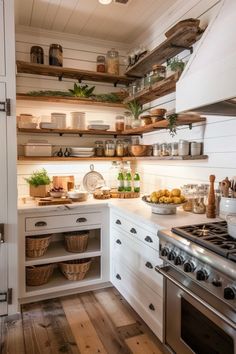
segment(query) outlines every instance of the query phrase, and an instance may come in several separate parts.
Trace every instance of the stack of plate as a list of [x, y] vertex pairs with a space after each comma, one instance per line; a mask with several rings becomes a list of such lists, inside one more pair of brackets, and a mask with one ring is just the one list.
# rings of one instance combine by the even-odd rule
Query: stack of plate
[[94, 156], [94, 148], [84, 147], [72, 147], [71, 150], [71, 156], [74, 157], [90, 157]]
[[104, 124], [103, 120], [93, 120], [95, 121], [90, 121], [88, 127], [86, 127], [90, 130], [108, 130], [110, 129], [110, 125], [106, 124]]

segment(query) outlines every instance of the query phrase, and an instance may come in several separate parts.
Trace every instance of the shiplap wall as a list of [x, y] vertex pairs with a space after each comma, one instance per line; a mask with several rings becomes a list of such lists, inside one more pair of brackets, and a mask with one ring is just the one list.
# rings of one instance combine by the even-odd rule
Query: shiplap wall
[[[210, 174], [216, 174], [216, 184], [226, 176], [230, 177], [236, 175], [236, 118], [230, 117], [208, 116], [205, 124], [195, 124], [191, 130], [187, 127], [180, 127], [176, 136], [173, 139], [166, 130], [147, 134], [142, 140], [144, 144], [157, 143], [165, 142], [169, 143], [184, 139], [191, 141], [200, 141], [204, 143], [204, 153], [209, 156], [209, 160], [189, 161], [168, 161], [142, 162], [138, 163], [138, 168], [141, 172], [142, 180], [142, 189], [145, 194], [160, 188], [168, 188], [177, 187], [189, 183], [207, 183]], [[188, 2], [182, 0], [182, 5], [176, 6], [176, 11], [170, 10], [159, 22], [152, 27], [152, 31], [145, 37], [145, 34], [137, 41], [146, 43], [147, 47], [152, 48], [159, 44], [164, 38], [165, 31], [177, 22], [185, 18], [196, 17], [200, 18], [202, 27], [210, 21], [220, 2], [216, 0], [207, 0], [197, 1], [193, 0]], [[148, 107], [154, 107], [159, 106], [171, 111], [175, 106], [175, 94], [171, 94], [153, 102]], [[187, 60], [189, 54], [185, 51], [179, 56]]]

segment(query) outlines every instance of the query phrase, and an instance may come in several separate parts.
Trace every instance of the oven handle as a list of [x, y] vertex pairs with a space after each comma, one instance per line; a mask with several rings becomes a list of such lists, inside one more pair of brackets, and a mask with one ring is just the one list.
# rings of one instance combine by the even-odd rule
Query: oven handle
[[229, 319], [223, 315], [202, 299], [196, 295], [194, 293], [177, 281], [167, 273], [167, 270], [170, 268], [167, 266], [157, 266], [156, 265], [155, 270], [169, 280], [186, 293], [200, 303], [210, 311], [220, 318], [223, 321], [233, 328], [235, 331], [236, 329], [236, 324]]

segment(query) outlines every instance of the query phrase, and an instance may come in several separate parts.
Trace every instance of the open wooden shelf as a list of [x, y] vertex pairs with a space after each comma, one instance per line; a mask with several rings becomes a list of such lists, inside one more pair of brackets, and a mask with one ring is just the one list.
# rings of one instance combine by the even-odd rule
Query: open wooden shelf
[[51, 157], [35, 156], [30, 157], [22, 156], [18, 156], [18, 161], [49, 161], [54, 162], [52, 161], [59, 162], [65, 162], [65, 161], [69, 162], [90, 161], [95, 161], [93, 162], [100, 161], [120, 161], [123, 159], [119, 157], [95, 157], [97, 156], [91, 157], [65, 157], [49, 156]]
[[37, 64], [28, 62], [20, 61], [16, 61], [17, 69], [17, 73], [23, 73], [39, 75], [47, 76], [51, 76], [58, 77], [61, 81], [63, 78], [67, 78], [77, 80], [80, 82], [83, 80], [90, 81], [111, 83], [115, 85], [119, 84], [124, 85], [129, 85], [135, 79], [130, 77], [114, 75], [106, 73], [102, 73], [78, 69], [53, 66], [41, 64]]
[[189, 25], [181, 28], [150, 52], [131, 67], [128, 68], [125, 73], [126, 75], [139, 78], [143, 77], [147, 72], [149, 72], [154, 64], [161, 64], [165, 62], [169, 59], [175, 56], [181, 52], [186, 49], [190, 49], [193, 44], [199, 39], [202, 32], [197, 26]]
[[169, 76], [169, 77], [158, 82], [157, 82], [149, 87], [146, 88], [130, 97], [127, 97], [124, 101], [125, 104], [135, 100], [141, 104], [144, 104], [171, 93], [176, 91], [176, 83], [180, 77], [180, 73], [177, 72], [173, 75]]
[[67, 134], [76, 134], [80, 136], [85, 135], [92, 135], [109, 136], [113, 136], [124, 135], [124, 134], [116, 131], [92, 130], [88, 130], [68, 129], [38, 129], [18, 128], [18, 132], [21, 133], [40, 134], [58, 134], [62, 136], [62, 135]]
[[127, 157], [121, 158], [125, 161], [126, 159], [131, 161], [135, 160], [140, 161], [149, 161], [147, 160], [154, 161], [162, 161], [170, 160], [168, 161], [176, 160], [174, 161], [193, 160], [199, 160], [208, 159], [208, 155], [196, 155], [194, 156], [189, 155], [185, 156], [156, 156], [132, 157]]
[[86, 105], [95, 106], [108, 107], [121, 108], [125, 108], [124, 104], [122, 103], [118, 103], [104, 102], [98, 101], [88, 98], [82, 98], [84, 99], [73, 97], [68, 97], [48, 96], [31, 96], [27, 94], [18, 93], [16, 97], [17, 101], [21, 100], [28, 101], [42, 102], [57, 103], [69, 104], [78, 105]]

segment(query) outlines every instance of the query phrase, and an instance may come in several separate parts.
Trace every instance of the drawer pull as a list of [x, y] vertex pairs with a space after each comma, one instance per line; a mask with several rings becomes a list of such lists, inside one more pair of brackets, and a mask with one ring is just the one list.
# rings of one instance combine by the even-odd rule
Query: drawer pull
[[87, 222], [87, 219], [83, 217], [81, 217], [77, 219], [76, 222], [77, 223]]
[[47, 226], [47, 223], [44, 221], [40, 221], [35, 223], [35, 227], [40, 227]]
[[118, 274], [116, 274], [116, 278], [119, 280], [121, 280], [121, 276]]
[[121, 222], [118, 218], [115, 223], [118, 225], [121, 225]]
[[149, 309], [153, 311], [155, 311], [155, 308], [153, 304], [152, 303], [149, 305]]
[[130, 233], [135, 234], [137, 234], [137, 232], [135, 228], [131, 228]]
[[153, 265], [149, 262], [147, 261], [145, 265], [147, 268], [152, 269], [153, 269]]
[[121, 245], [122, 243], [118, 238], [116, 241], [117, 244]]
[[150, 236], [146, 236], [145, 239], [145, 241], [149, 243], [153, 243], [153, 241], [151, 237]]

